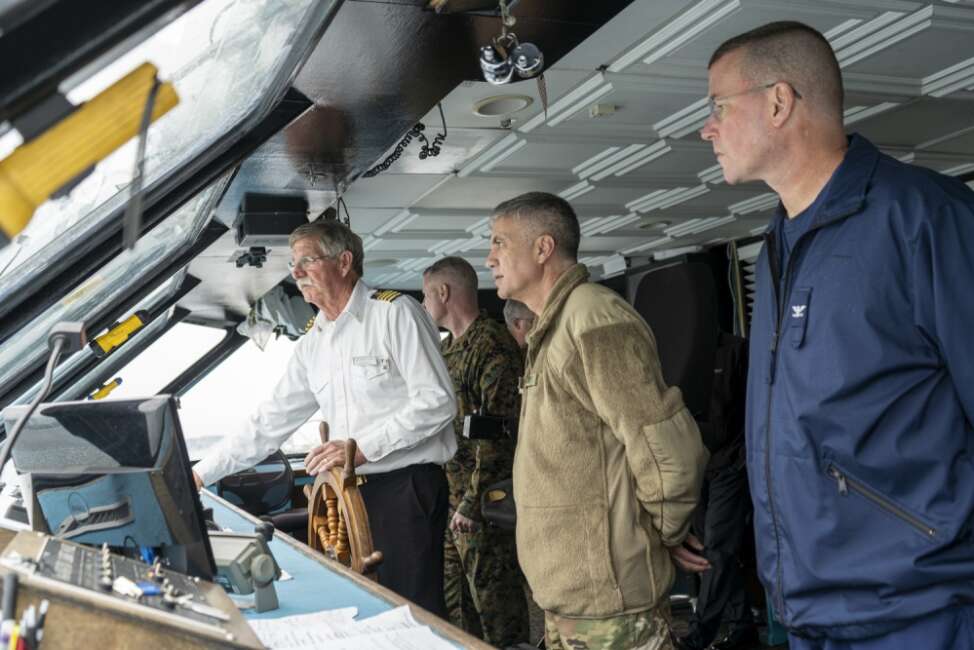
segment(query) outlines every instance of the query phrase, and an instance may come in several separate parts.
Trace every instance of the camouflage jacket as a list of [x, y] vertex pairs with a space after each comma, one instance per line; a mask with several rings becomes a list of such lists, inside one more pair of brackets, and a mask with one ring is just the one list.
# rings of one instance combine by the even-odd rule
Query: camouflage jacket
[[472, 520], [481, 521], [480, 504], [481, 494], [488, 485], [511, 477], [515, 444], [510, 439], [496, 440], [470, 440], [462, 436], [464, 417], [480, 410], [481, 414], [505, 417], [518, 414], [520, 407], [518, 389], [518, 381], [522, 374], [522, 360], [516, 342], [504, 326], [482, 313], [456, 341], [450, 335], [443, 341], [442, 349], [457, 397], [458, 409], [454, 424], [458, 446], [456, 454], [445, 466], [449, 482], [451, 507]]

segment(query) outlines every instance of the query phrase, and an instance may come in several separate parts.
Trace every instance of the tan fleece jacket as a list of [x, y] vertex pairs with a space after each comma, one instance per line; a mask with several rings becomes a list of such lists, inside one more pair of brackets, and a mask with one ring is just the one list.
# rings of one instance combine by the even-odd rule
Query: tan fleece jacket
[[695, 423], [685, 407], [679, 389], [664, 385], [653, 335], [644, 320], [621, 297], [604, 287], [588, 282], [588, 270], [577, 264], [559, 279], [528, 339], [527, 365], [522, 383], [520, 434], [514, 465], [518, 558], [537, 602], [543, 609], [565, 616], [602, 618], [652, 608], [667, 594], [675, 575], [666, 546], [679, 545], [686, 536], [708, 456]]

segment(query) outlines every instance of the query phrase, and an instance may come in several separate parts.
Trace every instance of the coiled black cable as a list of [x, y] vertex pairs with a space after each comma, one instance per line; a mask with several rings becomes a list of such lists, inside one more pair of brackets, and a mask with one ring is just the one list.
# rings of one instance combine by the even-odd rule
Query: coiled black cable
[[423, 143], [419, 152], [419, 157], [422, 161], [429, 157], [438, 156], [441, 152], [441, 147], [447, 136], [447, 128], [441, 102], [438, 106], [444, 131], [436, 135], [431, 143], [423, 132], [426, 127], [421, 121], [412, 127], [396, 146], [392, 153], [384, 160], [362, 174], [363, 178], [371, 178], [387, 170], [400, 158], [414, 138], [419, 138]]

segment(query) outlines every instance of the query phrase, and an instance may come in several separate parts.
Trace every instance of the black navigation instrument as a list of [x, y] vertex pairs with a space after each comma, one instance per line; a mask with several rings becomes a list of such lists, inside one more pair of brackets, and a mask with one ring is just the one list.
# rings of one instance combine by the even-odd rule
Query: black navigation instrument
[[[14, 463], [19, 473], [30, 475], [25, 500], [33, 529], [65, 540], [98, 546], [107, 545], [112, 551], [151, 562], [158, 558], [168, 569], [209, 580], [215, 575], [213, 555], [203, 521], [202, 509], [194, 483], [173, 397], [163, 395], [144, 399], [89, 401], [42, 404], [28, 421], [13, 451]], [[17, 418], [17, 407], [10, 407], [5, 416]]]

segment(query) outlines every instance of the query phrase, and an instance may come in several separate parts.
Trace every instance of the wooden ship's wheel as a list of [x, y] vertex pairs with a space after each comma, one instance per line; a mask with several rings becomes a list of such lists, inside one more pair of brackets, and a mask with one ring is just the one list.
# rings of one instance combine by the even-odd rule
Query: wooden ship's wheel
[[[336, 467], [318, 474], [313, 486], [306, 486], [305, 491], [308, 501], [308, 546], [370, 578], [376, 579], [375, 569], [382, 562], [382, 552], [374, 550], [367, 512], [359, 490], [354, 465], [357, 446], [352, 438], [345, 442], [345, 464], [343, 468]], [[328, 441], [328, 425], [323, 421], [320, 426], [320, 435], [323, 444]]]

